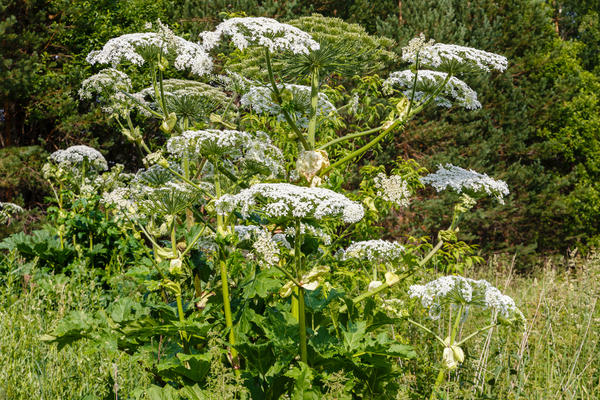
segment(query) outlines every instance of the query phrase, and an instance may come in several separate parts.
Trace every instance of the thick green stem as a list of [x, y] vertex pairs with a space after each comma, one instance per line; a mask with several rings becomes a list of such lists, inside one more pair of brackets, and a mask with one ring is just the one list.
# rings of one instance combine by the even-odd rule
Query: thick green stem
[[346, 141], [351, 139], [368, 135], [379, 131], [385, 128], [382, 124], [382, 126], [371, 129], [365, 131], [357, 132], [340, 137], [332, 140], [320, 146], [319, 149], [323, 150], [335, 144]]
[[[282, 99], [280, 91], [275, 81], [272, 69], [270, 53], [269, 48], [265, 48], [265, 55], [267, 67], [267, 70], [272, 89], [278, 104], [281, 105], [282, 103]], [[302, 144], [305, 150], [309, 150], [313, 148], [306, 139], [303, 133], [299, 130], [297, 126], [287, 111], [282, 108], [282, 112], [286, 121], [294, 132]]]
[[222, 285], [222, 290], [224, 309], [225, 318], [226, 322], [226, 326], [229, 331], [229, 341], [231, 346], [230, 350], [232, 359], [233, 366], [237, 373], [239, 373], [239, 367], [237, 358], [238, 354], [234, 346], [235, 346], [236, 342], [233, 327], [233, 322], [231, 309], [229, 296], [228, 279], [228, 273], [226, 264], [221, 253], [221, 258], [219, 261]]
[[[304, 290], [300, 285], [297, 290], [298, 306], [298, 318], [299, 324], [300, 346], [300, 353], [301, 361], [308, 364], [307, 353], [306, 319], [305, 311]], [[297, 279], [301, 282], [302, 278], [302, 262], [301, 245], [302, 241], [300, 223], [300, 219], [297, 219], [295, 225], [295, 240], [294, 253]]]
[[318, 68], [314, 68], [311, 75], [311, 96], [310, 111], [308, 129], [308, 140], [309, 144], [313, 147], [315, 146], [316, 136], [317, 113], [318, 101], [319, 77], [319, 73]]
[[331, 165], [327, 168], [321, 171], [319, 175], [323, 176], [333, 169], [340, 166], [367, 151], [384, 138], [385, 136], [399, 125], [405, 125], [412, 117], [418, 113], [434, 100], [437, 95], [441, 92], [452, 75], [448, 73], [442, 84], [434, 91], [435, 92], [416, 108], [412, 110], [412, 103], [409, 107], [410, 112], [407, 112], [406, 116], [402, 116], [394, 120], [388, 121], [387, 126], [383, 132], [370, 142], [364, 146]]
[[[238, 353], [234, 346], [236, 344], [230, 301], [228, 282], [228, 274], [223, 244], [219, 244], [220, 249], [219, 254], [219, 262], [222, 288], [223, 302], [226, 325], [229, 331], [229, 339], [232, 362], [236, 375], [240, 375], [239, 366]], [[221, 197], [221, 192], [219, 168], [219, 160], [215, 157], [213, 160], [214, 169], [215, 173], [214, 178], [215, 192], [217, 198]], [[217, 216], [217, 235], [225, 235], [224, 215], [218, 213]]]
[[175, 221], [176, 217], [172, 215], [173, 220], [172, 222], [171, 235], [171, 239], [172, 253], [174, 258], [178, 257], [177, 245], [176, 238], [176, 232]]
[[364, 153], [381, 141], [388, 133], [404, 121], [397, 119], [388, 126], [385, 130], [369, 143], [357, 150], [351, 153], [340, 160], [334, 163], [327, 168], [321, 171], [320, 176], [323, 176], [333, 169], [343, 164]]
[[437, 396], [437, 388], [443, 383], [445, 376], [446, 371], [445, 368], [441, 368], [435, 381], [433, 389], [430, 396], [430, 400], [435, 400]]
[[301, 361], [308, 364], [307, 349], [306, 321], [305, 309], [304, 294], [304, 290], [301, 286], [298, 289], [298, 307], [299, 319], [300, 341], [300, 351]]

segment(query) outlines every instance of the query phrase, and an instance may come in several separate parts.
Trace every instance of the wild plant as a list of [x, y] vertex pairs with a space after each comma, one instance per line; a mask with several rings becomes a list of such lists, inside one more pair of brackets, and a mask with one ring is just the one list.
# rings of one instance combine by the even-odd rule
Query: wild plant
[[[402, 332], [410, 321], [435, 336], [444, 347], [439, 376], [430, 394], [434, 398], [446, 372], [464, 359], [461, 346], [479, 331], [459, 340], [456, 334], [469, 309], [492, 310], [492, 323], [520, 313], [512, 301], [485, 282], [450, 275], [423, 286], [409, 284], [432, 272], [429, 263], [445, 251], [456, 264], [443, 266], [446, 271], [460, 271], [459, 262], [478, 262], [470, 247], [457, 239], [459, 221], [483, 196], [502, 201], [509, 193], [506, 183], [477, 172], [450, 165], [440, 166], [437, 172], [427, 175], [413, 160], [401, 160], [392, 171], [384, 165], [368, 166], [359, 190], [346, 190], [345, 174], [358, 160], [392, 135], [400, 133], [422, 111], [429, 106], [480, 108], [476, 92], [457, 76], [507, 68], [506, 57], [466, 47], [434, 43], [418, 36], [401, 52], [408, 69], [392, 73], [383, 81], [371, 75], [358, 79], [369, 88], [369, 95], [349, 95], [332, 82], [353, 70], [352, 35], [340, 40], [317, 40], [301, 29], [269, 18], [235, 17], [223, 21], [214, 31], [202, 33], [198, 44], [179, 37], [159, 21], [146, 32], [122, 35], [88, 56], [89, 63], [112, 65], [84, 81], [80, 94], [85, 100], [98, 96], [124, 136], [145, 152], [145, 168], [105, 189], [101, 199], [107, 212], [141, 238], [147, 256], [125, 275], [139, 283], [144, 296], [118, 298], [106, 312], [68, 317], [49, 338], [63, 345], [82, 337], [92, 338], [138, 356], [163, 388], [155, 387], [147, 394], [156, 399], [162, 393], [191, 399], [212, 398], [208, 388], [214, 386], [215, 347], [220, 347], [220, 359], [246, 389], [252, 398], [321, 398], [336, 392], [343, 398], [395, 398], [408, 360], [416, 357], [415, 343], [408, 343]], [[404, 210], [425, 185], [457, 193], [450, 226], [439, 232], [437, 243], [383, 241], [376, 221], [389, 209]], [[62, 208], [61, 188], [69, 184], [76, 198], [84, 195], [90, 172], [104, 178], [98, 156], [71, 148], [51, 158], [59, 164], [57, 202]], [[417, 296], [432, 313], [450, 307], [454, 323], [447, 339], [408, 317], [408, 300]], [[246, 50], [261, 61], [266, 81], [252, 80], [231, 72], [214, 75], [215, 65], [227, 65], [227, 52], [240, 57]], [[331, 133], [373, 102], [384, 116], [374, 127], [362, 123], [357, 131], [333, 137]], [[134, 125], [134, 114], [156, 121], [164, 135], [164, 145], [157, 147], [147, 141], [143, 125]], [[148, 72], [146, 87], [135, 92], [130, 77], [115, 68], [130, 63]]]

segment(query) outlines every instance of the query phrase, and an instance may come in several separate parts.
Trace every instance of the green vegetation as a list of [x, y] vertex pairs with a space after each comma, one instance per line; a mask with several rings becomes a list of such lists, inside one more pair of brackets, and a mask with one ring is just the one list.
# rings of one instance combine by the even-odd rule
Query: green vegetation
[[[599, 360], [600, 334], [600, 307], [597, 303], [597, 289], [595, 284], [600, 277], [600, 261], [596, 255], [585, 258], [575, 256], [568, 259], [548, 260], [538, 265], [531, 274], [524, 276], [515, 273], [516, 267], [510, 258], [493, 258], [487, 265], [474, 271], [473, 275], [487, 279], [515, 299], [528, 319], [525, 331], [505, 341], [493, 342], [487, 349], [485, 335], [469, 346], [465, 366], [452, 376], [446, 388], [453, 398], [531, 399], [566, 398], [594, 399], [600, 395]], [[3, 367], [1, 371], [0, 399], [54, 398], [75, 399], [114, 398], [114, 374], [116, 369], [119, 399], [133, 396], [133, 387], [150, 387], [150, 375], [142, 369], [136, 358], [91, 346], [85, 341], [58, 351], [56, 345], [48, 345], [41, 341], [42, 333], [56, 326], [65, 314], [74, 309], [97, 309], [104, 304], [102, 289], [94, 282], [87, 279], [83, 270], [81, 276], [73, 277], [42, 275], [35, 269], [25, 278], [21, 277], [18, 260], [5, 260], [0, 311], [0, 330], [2, 337], [0, 363]], [[211, 367], [216, 370], [214, 377], [222, 376], [223, 382], [213, 382], [214, 393], [235, 393], [235, 380], [224, 375], [223, 364]], [[403, 398], [420, 398], [415, 389], [424, 378], [417, 370], [415, 374], [406, 376], [400, 383], [409, 385]], [[420, 352], [429, 353], [430, 339], [417, 330], [405, 334], [407, 340], [424, 344]], [[344, 380], [343, 376], [333, 377], [332, 388], [339, 387], [335, 380]], [[483, 378], [478, 385], [471, 385], [475, 378]], [[208, 398], [224, 399], [229, 397], [216, 395]], [[484, 395], [479, 391], [482, 383]]]
[[0, 172], [0, 335], [0, 399], [37, 398], [187, 400], [214, 399], [494, 399], [595, 398], [600, 396], [599, 319], [595, 282], [600, 276], [600, 135], [600, 70], [597, 1], [387, 1], [169, 1], [85, 2], [0, 0], [1, 63]]

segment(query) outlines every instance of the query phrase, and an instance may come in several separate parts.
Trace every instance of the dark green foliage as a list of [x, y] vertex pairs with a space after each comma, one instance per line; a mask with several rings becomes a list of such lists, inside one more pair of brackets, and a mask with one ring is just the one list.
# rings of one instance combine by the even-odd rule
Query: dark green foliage
[[[512, 193], [507, 207], [478, 209], [465, 221], [464, 238], [482, 243], [484, 249], [515, 251], [521, 254], [536, 250], [561, 249], [579, 244], [594, 244], [600, 232], [597, 222], [599, 181], [597, 167], [599, 126], [597, 120], [600, 110], [597, 99], [598, 77], [584, 72], [594, 65], [598, 50], [594, 2], [554, 2], [550, 5], [536, 0], [500, 1], [410, 1], [345, 2], [320, 2], [314, 7], [322, 12], [340, 15], [352, 21], [376, 21], [368, 25], [370, 30], [394, 38], [402, 45], [421, 32], [439, 42], [461, 44], [503, 54], [509, 58], [509, 70], [499, 77], [468, 77], [468, 82], [478, 93], [484, 108], [476, 112], [456, 110], [432, 110], [407, 128], [378, 160], [393, 159], [398, 155], [415, 158], [432, 171], [438, 164], [448, 162], [465, 167], [469, 167], [507, 181]], [[419, 227], [416, 232], [434, 234], [434, 228], [447, 223], [449, 216], [443, 216], [442, 209], [451, 200], [447, 199], [413, 202], [414, 228]], [[580, 39], [586, 44], [561, 42], [556, 34], [552, 7], [563, 6], [561, 36]], [[402, 65], [391, 65], [392, 70], [404, 69]], [[424, 215], [434, 217], [418, 219]]]

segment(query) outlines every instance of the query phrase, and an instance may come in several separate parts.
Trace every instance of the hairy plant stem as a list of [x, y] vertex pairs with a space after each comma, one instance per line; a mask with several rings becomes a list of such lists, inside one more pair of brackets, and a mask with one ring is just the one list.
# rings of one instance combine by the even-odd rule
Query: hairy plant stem
[[[226, 326], [229, 331], [230, 352], [232, 361], [232, 365], [237, 376], [240, 375], [238, 355], [237, 351], [234, 347], [236, 343], [231, 309], [230, 300], [228, 281], [228, 275], [224, 245], [219, 241], [219, 263], [221, 278], [223, 302]], [[213, 163], [215, 167], [214, 172], [214, 180], [216, 198], [221, 197], [220, 175], [218, 165], [219, 167], [219, 161], [217, 157], [214, 157]], [[217, 236], [221, 236], [225, 235], [225, 227], [223, 215], [217, 213]]]
[[[318, 176], [324, 176], [332, 170], [359, 156], [374, 146], [384, 138], [387, 134], [400, 125], [405, 128], [406, 123], [433, 101], [437, 95], [441, 92], [451, 77], [451, 73], [447, 75], [443, 82], [426, 100], [413, 110], [412, 107], [412, 101], [409, 105], [406, 115], [401, 116], [388, 122], [373, 132], [377, 132], [380, 128], [385, 130], [370, 142], [341, 159], [320, 172]], [[350, 138], [349, 136], [356, 135], [352, 134], [350, 135], [346, 135], [345, 138]], [[363, 136], [357, 134], [357, 136]]]
[[[280, 106], [282, 104], [282, 99], [280, 91], [275, 81], [272, 69], [271, 58], [269, 48], [265, 48], [265, 57], [266, 61], [269, 80], [271, 84], [276, 100]], [[299, 129], [289, 114], [286, 110], [282, 108], [282, 111], [285, 119], [301, 143], [305, 150], [311, 150], [312, 147], [305, 137], [303, 133]]]
[[374, 128], [364, 131], [354, 133], [346, 135], [345, 136], [334, 139], [318, 147], [318, 149], [322, 150], [326, 149], [326, 148], [338, 143], [355, 138], [365, 136], [379, 131], [383, 129], [383, 125], [378, 127]]
[[312, 148], [315, 146], [316, 136], [317, 112], [318, 102], [319, 78], [319, 72], [318, 68], [313, 68], [311, 76], [311, 96], [310, 111], [308, 129], [308, 141]]
[[[178, 254], [176, 238], [176, 218], [173, 214], [172, 218], [171, 231], [171, 238], [172, 254], [174, 259], [178, 258]], [[177, 284], [178, 290], [175, 291], [176, 302], [177, 306], [178, 316], [180, 322], [185, 322], [185, 316], [183, 308], [182, 299], [181, 287]], [[189, 353], [188, 343], [188, 339], [187, 335], [185, 331], [179, 331], [180, 336], [183, 344], [184, 352]]]
[[[308, 364], [307, 355], [307, 347], [306, 324], [305, 306], [304, 299], [304, 289], [300, 286], [297, 287], [298, 309], [299, 334], [300, 336], [300, 353], [301, 361]], [[296, 218], [295, 225], [295, 234], [294, 253], [297, 279], [301, 282], [302, 278], [302, 260], [301, 245], [302, 241], [300, 225], [300, 220]]]
[[333, 169], [342, 165], [356, 157], [364, 153], [381, 141], [387, 134], [399, 125], [403, 123], [404, 121], [400, 119], [395, 119], [385, 130], [369, 143], [339, 160], [328, 167], [322, 170], [318, 175], [323, 176], [330, 172]]

